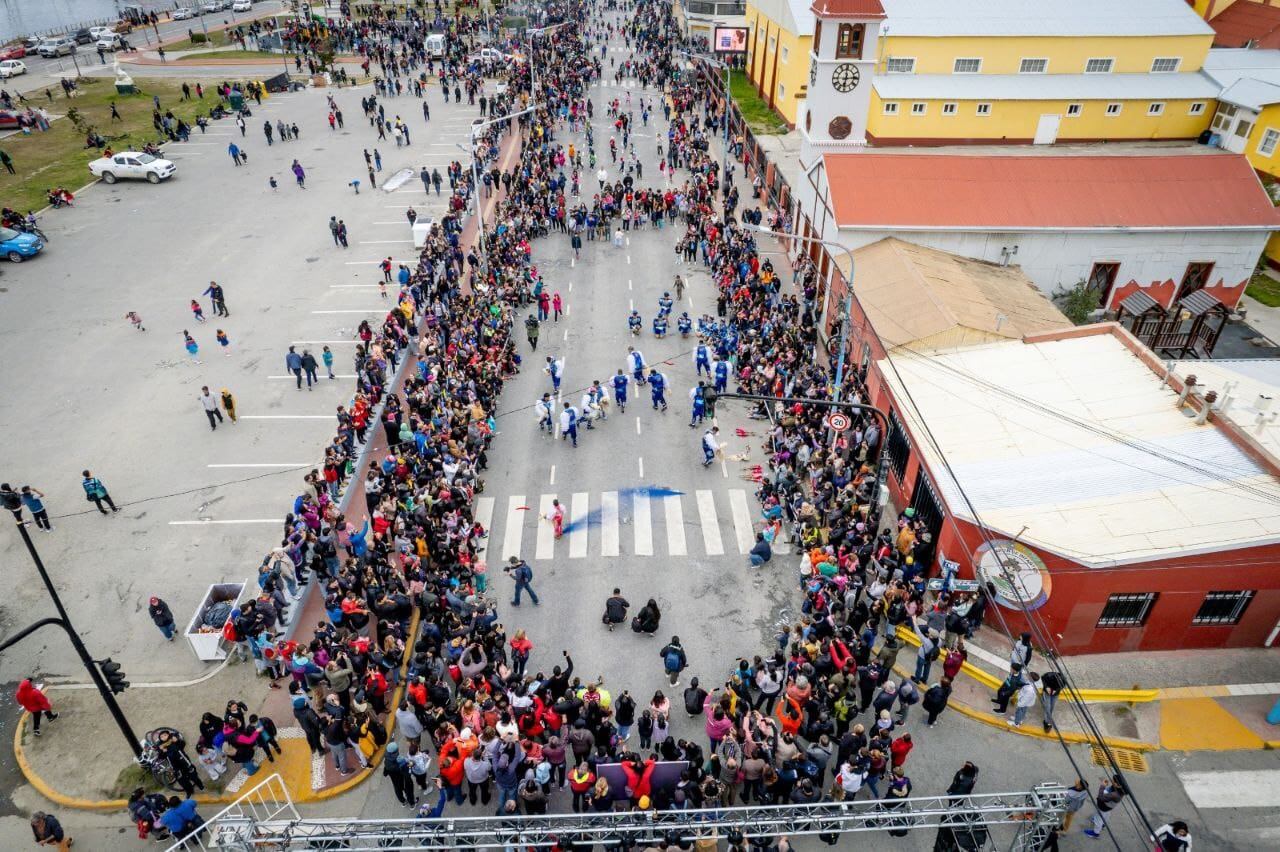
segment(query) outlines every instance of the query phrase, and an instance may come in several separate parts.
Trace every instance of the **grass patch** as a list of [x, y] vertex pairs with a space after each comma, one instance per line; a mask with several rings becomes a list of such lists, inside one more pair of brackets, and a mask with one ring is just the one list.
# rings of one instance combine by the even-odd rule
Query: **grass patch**
[[1269, 307], [1280, 307], [1280, 282], [1263, 271], [1258, 271], [1252, 277], [1246, 288], [1246, 295]]
[[[164, 48], [167, 53], [204, 49], [211, 47], [220, 47], [234, 44], [225, 30], [209, 30], [207, 41], [194, 41], [186, 39], [170, 44], [165, 44]], [[196, 29], [194, 33], [198, 40], [204, 33]]]
[[[159, 95], [162, 108], [193, 124], [195, 115], [208, 112], [219, 101], [209, 90], [203, 100], [181, 101], [181, 80], [134, 78], [140, 94], [118, 95], [111, 79], [81, 78], [79, 85], [80, 95], [70, 100], [59, 97], [52, 103], [29, 92], [31, 104], [44, 106], [53, 114], [62, 114], [45, 133], [18, 134], [0, 141], [0, 146], [13, 158], [16, 176], [0, 170], [0, 204], [20, 211], [37, 210], [46, 206], [46, 189], [61, 186], [73, 192], [92, 180], [86, 164], [102, 155], [97, 148], [84, 148], [85, 135], [65, 115], [70, 108], [76, 108], [85, 121], [105, 137], [114, 151], [140, 148], [146, 141], [155, 141], [160, 137], [151, 124], [152, 96]], [[110, 121], [110, 104], [114, 100], [123, 121]]]
[[748, 126], [754, 133], [775, 135], [787, 132], [787, 124], [758, 94], [754, 85], [742, 71], [734, 71], [731, 77], [730, 88], [731, 94]]
[[134, 789], [141, 787], [148, 792], [158, 792], [164, 789], [156, 781], [151, 773], [136, 763], [132, 763], [121, 770], [109, 794], [109, 798], [127, 799]]
[[[213, 59], [229, 59], [248, 58], [281, 60], [282, 53], [257, 50], [236, 50], [234, 51], [212, 51], [192, 53], [170, 61], [178, 64]], [[292, 71], [292, 62], [289, 67]]]

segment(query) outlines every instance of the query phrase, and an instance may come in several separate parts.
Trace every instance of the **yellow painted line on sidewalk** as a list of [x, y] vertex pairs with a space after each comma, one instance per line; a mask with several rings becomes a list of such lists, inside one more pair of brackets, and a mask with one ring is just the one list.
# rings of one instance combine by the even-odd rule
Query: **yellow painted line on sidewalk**
[[1161, 704], [1161, 717], [1159, 735], [1161, 747], [1171, 750], [1210, 750], [1219, 751], [1260, 749], [1265, 747], [1264, 741], [1211, 697], [1164, 700]]
[[1185, 687], [1173, 687], [1158, 689], [1159, 700], [1226, 697], [1230, 696], [1230, 690], [1225, 686], [1189, 686]]

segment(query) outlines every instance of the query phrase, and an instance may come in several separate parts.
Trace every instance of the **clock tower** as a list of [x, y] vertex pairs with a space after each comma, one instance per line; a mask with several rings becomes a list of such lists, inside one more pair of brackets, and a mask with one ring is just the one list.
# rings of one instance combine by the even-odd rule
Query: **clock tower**
[[804, 115], [801, 121], [802, 143], [801, 161], [807, 165], [819, 154], [865, 144], [871, 85], [876, 71], [880, 28], [886, 14], [879, 0], [814, 0], [811, 9], [815, 15], [815, 26], [810, 57], [810, 73]]

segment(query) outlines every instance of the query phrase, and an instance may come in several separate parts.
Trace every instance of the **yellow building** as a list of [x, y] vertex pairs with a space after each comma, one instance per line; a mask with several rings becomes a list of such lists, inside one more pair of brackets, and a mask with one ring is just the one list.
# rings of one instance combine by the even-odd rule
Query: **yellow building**
[[1022, 0], [880, 0], [885, 13], [876, 47], [876, 63], [866, 138], [872, 144], [944, 144], [970, 142], [1041, 143], [1076, 141], [1195, 138], [1208, 125], [1218, 88], [1200, 71], [1215, 33], [1183, 0], [1078, 0], [1029, 6]]
[[[1205, 63], [1205, 71], [1221, 89], [1211, 125], [1214, 143], [1227, 150], [1244, 154], [1255, 170], [1272, 178], [1280, 179], [1280, 50], [1217, 49], [1210, 51]], [[1266, 248], [1266, 258], [1269, 265], [1280, 269], [1280, 232], [1273, 235]]]
[[810, 8], [811, 0], [748, 0], [745, 16], [750, 32], [747, 57], [747, 74], [760, 96], [794, 128], [807, 90], [814, 15]]

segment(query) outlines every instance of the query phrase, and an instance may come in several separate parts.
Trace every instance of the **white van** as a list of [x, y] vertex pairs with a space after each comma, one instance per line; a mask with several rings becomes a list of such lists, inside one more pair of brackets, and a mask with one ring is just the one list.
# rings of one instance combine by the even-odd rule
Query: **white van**
[[442, 33], [432, 33], [427, 35], [425, 42], [425, 49], [429, 56], [435, 59], [439, 59], [444, 57], [446, 53], [446, 36]]

